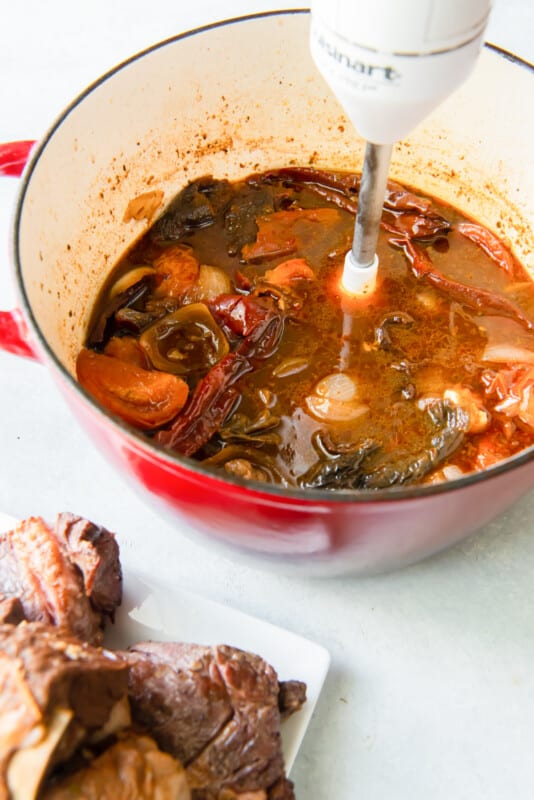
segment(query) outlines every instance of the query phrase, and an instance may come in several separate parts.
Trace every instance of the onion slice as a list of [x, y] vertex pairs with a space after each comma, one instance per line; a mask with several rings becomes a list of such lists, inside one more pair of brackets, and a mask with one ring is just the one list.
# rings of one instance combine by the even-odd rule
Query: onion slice
[[513, 320], [497, 316], [485, 316], [476, 319], [477, 325], [487, 336], [487, 344], [482, 355], [482, 361], [503, 364], [513, 364], [517, 363], [528, 364], [534, 364], [534, 334], [527, 331], [519, 324]]
[[369, 410], [368, 406], [360, 402], [357, 395], [357, 385], [354, 379], [346, 373], [341, 372], [329, 374], [318, 382], [313, 393], [306, 398], [306, 404], [311, 414], [319, 420], [327, 422], [347, 422], [355, 420], [364, 413]]

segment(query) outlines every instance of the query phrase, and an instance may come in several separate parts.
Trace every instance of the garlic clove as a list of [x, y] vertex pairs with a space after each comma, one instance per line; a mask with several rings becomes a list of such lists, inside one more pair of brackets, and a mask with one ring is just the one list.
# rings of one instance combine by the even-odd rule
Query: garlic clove
[[148, 275], [155, 275], [155, 271], [152, 267], [146, 266], [137, 266], [130, 270], [119, 278], [117, 280], [113, 285], [109, 293], [109, 297], [113, 298], [126, 291]]
[[314, 392], [318, 396], [326, 398], [333, 401], [346, 402], [350, 402], [355, 400], [357, 396], [357, 385], [353, 378], [342, 372], [329, 374], [319, 381], [316, 386]]

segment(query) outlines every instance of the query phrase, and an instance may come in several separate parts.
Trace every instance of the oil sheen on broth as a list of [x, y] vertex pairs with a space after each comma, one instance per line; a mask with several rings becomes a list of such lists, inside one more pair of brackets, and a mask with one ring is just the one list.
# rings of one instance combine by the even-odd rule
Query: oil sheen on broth
[[77, 360], [78, 379], [101, 404], [165, 448], [237, 477], [306, 489], [341, 490], [373, 489], [450, 479], [489, 467], [531, 445], [534, 434], [534, 288], [528, 276], [494, 235], [449, 207], [392, 183], [388, 185], [378, 249], [380, 262], [377, 290], [367, 301], [347, 300], [339, 286], [344, 257], [351, 244], [359, 183], [359, 176], [288, 166], [232, 183], [205, 176], [186, 187], [115, 269], [97, 301], [87, 342]]

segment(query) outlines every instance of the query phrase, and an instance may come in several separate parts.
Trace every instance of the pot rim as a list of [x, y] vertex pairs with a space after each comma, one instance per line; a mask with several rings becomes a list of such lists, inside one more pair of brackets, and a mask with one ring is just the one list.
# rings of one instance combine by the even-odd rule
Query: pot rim
[[[182, 469], [195, 474], [197, 478], [218, 482], [223, 487], [229, 485], [248, 494], [281, 500], [297, 501], [301, 504], [352, 504], [400, 501], [412, 498], [422, 498], [462, 489], [493, 478], [520, 467], [534, 460], [534, 445], [510, 458], [482, 471], [469, 473], [463, 477], [434, 484], [421, 484], [413, 486], [395, 486], [378, 490], [338, 490], [329, 493], [323, 490], [288, 488], [240, 478], [232, 475], [222, 476], [189, 457], [174, 454], [157, 446], [131, 426], [110, 414], [79, 384], [52, 350], [33, 313], [23, 280], [20, 252], [20, 227], [24, 204], [32, 175], [49, 142], [65, 120], [94, 90], [133, 63], [159, 49], [196, 35], [227, 26], [277, 16], [309, 15], [310, 9], [302, 8], [260, 12], [218, 21], [186, 31], [154, 44], [121, 61], [90, 84], [73, 99], [57, 117], [34, 149], [23, 174], [14, 213], [11, 248], [15, 280], [23, 311], [40, 348], [63, 382], [85, 401], [91, 411], [116, 430], [134, 450], [140, 451], [153, 462], [163, 462], [166, 467]], [[522, 58], [492, 43], [485, 42], [484, 46], [501, 57], [534, 74], [534, 65]]]

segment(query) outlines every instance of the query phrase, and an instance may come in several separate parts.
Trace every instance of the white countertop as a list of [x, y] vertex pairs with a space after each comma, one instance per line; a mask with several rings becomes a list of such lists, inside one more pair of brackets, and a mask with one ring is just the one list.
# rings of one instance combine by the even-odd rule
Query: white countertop
[[[195, 544], [184, 532], [159, 519], [109, 467], [78, 426], [43, 366], [0, 352], [0, 510], [18, 517], [40, 514], [51, 519], [59, 510], [72, 510], [118, 531], [125, 567], [142, 567], [206, 596], [293, 630], [324, 645], [332, 655], [332, 667], [292, 774], [299, 800], [532, 800], [534, 792], [534, 494], [530, 494], [499, 519], [461, 545], [422, 564], [391, 575], [368, 579], [314, 580], [279, 576], [236, 564]], [[193, 2], [96, 0], [81, 2], [28, 0], [4, 5], [0, 16], [0, 141], [40, 137], [63, 106], [88, 83], [127, 56], [155, 42], [204, 23], [266, 9], [288, 7], [257, 0], [197, 0]], [[534, 11], [530, 0], [496, 0], [487, 39], [532, 61], [534, 56]], [[18, 181], [3, 178], [0, 185], [0, 308], [10, 308], [14, 297], [8, 270], [9, 223]]]

